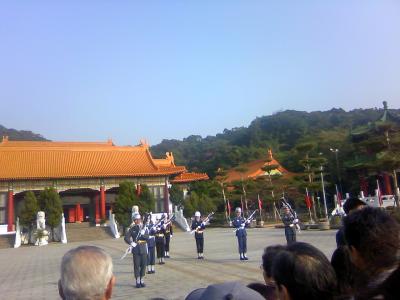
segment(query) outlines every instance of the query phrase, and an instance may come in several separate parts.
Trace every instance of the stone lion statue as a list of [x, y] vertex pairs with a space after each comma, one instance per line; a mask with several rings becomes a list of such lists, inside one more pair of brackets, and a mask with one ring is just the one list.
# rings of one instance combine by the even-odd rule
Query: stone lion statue
[[43, 245], [47, 245], [48, 243], [48, 231], [46, 230], [45, 213], [46, 212], [40, 211], [37, 214], [37, 226], [36, 233], [37, 239], [35, 243], [35, 245], [41, 246]]

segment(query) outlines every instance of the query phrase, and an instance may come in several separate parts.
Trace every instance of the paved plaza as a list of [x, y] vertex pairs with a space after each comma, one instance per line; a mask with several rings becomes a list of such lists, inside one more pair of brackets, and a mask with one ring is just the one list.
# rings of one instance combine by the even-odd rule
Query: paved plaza
[[[194, 237], [188, 233], [176, 232], [171, 241], [170, 259], [162, 266], [156, 265], [156, 274], [146, 275], [147, 288], [135, 289], [134, 284], [132, 259], [130, 254], [123, 261], [119, 259], [127, 247], [122, 239], [110, 239], [83, 243], [55, 244], [42, 247], [24, 247], [17, 249], [0, 249], [0, 293], [2, 299], [58, 299], [57, 282], [59, 278], [59, 268], [61, 259], [64, 253], [70, 249], [85, 244], [100, 246], [112, 255], [114, 266], [114, 273], [116, 277], [116, 284], [113, 291], [113, 299], [150, 299], [154, 297], [162, 297], [166, 299], [184, 299], [187, 294], [195, 288], [204, 287], [212, 283], [236, 280], [246, 283], [263, 281], [260, 265], [263, 248], [269, 245], [285, 243], [283, 229], [248, 229], [248, 250], [249, 261], [240, 261], [237, 252], [237, 244], [233, 229], [223, 228], [206, 229], [205, 236], [205, 260], [197, 260]], [[330, 260], [335, 246], [335, 231], [302, 231], [297, 240], [310, 243], [322, 250]]]

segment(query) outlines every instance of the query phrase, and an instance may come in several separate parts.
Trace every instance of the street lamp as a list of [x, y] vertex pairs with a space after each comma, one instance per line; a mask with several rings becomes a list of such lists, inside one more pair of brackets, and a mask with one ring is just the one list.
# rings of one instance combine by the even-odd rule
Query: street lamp
[[339, 167], [339, 162], [338, 157], [339, 149], [335, 148], [330, 148], [330, 151], [335, 154], [336, 164], [336, 169], [338, 180], [340, 192], [343, 196], [343, 194], [341, 181], [341, 177]]

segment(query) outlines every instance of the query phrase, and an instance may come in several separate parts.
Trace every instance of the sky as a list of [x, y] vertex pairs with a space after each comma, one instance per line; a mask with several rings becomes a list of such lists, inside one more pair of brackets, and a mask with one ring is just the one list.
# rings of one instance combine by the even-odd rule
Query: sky
[[8, 128], [34, 131], [54, 141], [105, 141], [110, 138], [118, 145], [135, 145], [143, 138], [153, 145], [164, 139], [181, 139], [193, 134], [202, 136], [213, 135], [235, 127], [248, 126], [253, 119], [288, 109], [307, 111], [326, 110], [340, 107], [346, 109], [381, 107], [384, 99], [393, 108], [400, 108], [400, 0], [291, 1], [221, 0], [183, 1], [166, 0], [152, 1], [72, 1], [26, 1], [0, 0], [0, 124]]

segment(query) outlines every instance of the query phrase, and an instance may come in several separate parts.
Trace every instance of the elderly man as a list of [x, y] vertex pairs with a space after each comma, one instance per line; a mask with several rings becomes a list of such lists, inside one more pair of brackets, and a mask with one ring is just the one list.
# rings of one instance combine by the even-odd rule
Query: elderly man
[[94, 300], [103, 300], [110, 299], [112, 294], [112, 290], [115, 283], [115, 277], [113, 274], [113, 266], [111, 257], [103, 250], [94, 246], [80, 246], [69, 251], [63, 256], [61, 264], [61, 278], [58, 283], [59, 293], [62, 299], [67, 300], [89, 299]]

